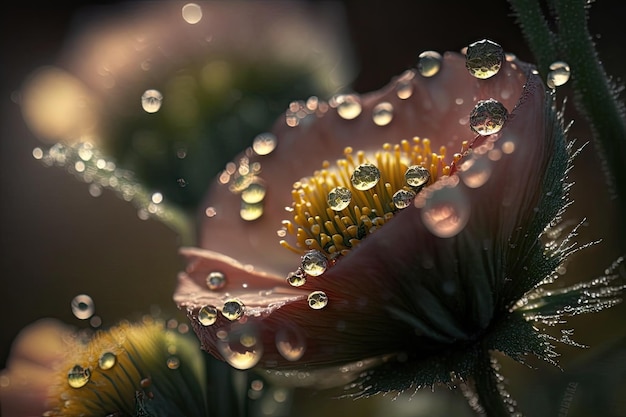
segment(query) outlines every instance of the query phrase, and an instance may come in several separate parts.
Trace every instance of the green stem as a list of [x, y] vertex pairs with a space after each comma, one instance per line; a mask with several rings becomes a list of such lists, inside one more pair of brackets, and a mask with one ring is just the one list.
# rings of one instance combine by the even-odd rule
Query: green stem
[[483, 348], [478, 353], [473, 372], [474, 386], [472, 387], [473, 395], [467, 399], [473, 407], [483, 415], [490, 417], [510, 417], [514, 403], [504, 389], [504, 384], [501, 376], [498, 372], [499, 366], [487, 349]]
[[555, 34], [551, 31], [546, 20], [543, 15], [538, 0], [509, 0], [509, 3], [517, 17], [521, 27], [523, 34], [537, 61], [538, 70], [543, 79], [546, 79], [550, 64], [556, 60], [557, 55], [556, 38]]
[[571, 70], [571, 76], [575, 92], [576, 105], [579, 111], [586, 116], [592, 128], [594, 136], [611, 190], [620, 200], [623, 212], [626, 207], [626, 168], [624, 162], [626, 158], [626, 125], [624, 107], [622, 103], [618, 102], [616, 89], [608, 81], [607, 76], [600, 62], [587, 27], [587, 0], [556, 0], [555, 4], [559, 25], [559, 41]]

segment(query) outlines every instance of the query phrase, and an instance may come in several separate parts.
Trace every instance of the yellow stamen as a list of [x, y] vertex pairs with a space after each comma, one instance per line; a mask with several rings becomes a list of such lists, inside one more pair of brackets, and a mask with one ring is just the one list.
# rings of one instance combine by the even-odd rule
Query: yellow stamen
[[[283, 220], [283, 228], [288, 235], [295, 235], [295, 245], [282, 239], [281, 245], [301, 255], [312, 249], [319, 250], [329, 255], [345, 254], [365, 237], [391, 219], [398, 210], [393, 200], [393, 194], [402, 189], [418, 192], [423, 187], [431, 184], [441, 177], [450, 174], [452, 167], [445, 162], [446, 146], [439, 147], [438, 153], [432, 152], [430, 140], [416, 137], [411, 140], [403, 140], [398, 144], [384, 144], [381, 150], [371, 155], [346, 147], [344, 151], [344, 159], [337, 160], [333, 168], [328, 161], [324, 161], [321, 170], [315, 172], [312, 176], [294, 184], [292, 210], [294, 220]], [[380, 172], [380, 180], [369, 189], [363, 191], [356, 188], [352, 183], [351, 178], [356, 168], [364, 164], [371, 164], [377, 167]], [[410, 166], [423, 166], [431, 176], [424, 184], [416, 188], [407, 184], [405, 177], [407, 170]], [[329, 207], [329, 192], [337, 187], [343, 187], [350, 191], [350, 203], [346, 206], [332, 206], [343, 209], [336, 211]], [[463, 155], [453, 154], [451, 163], [457, 163]], [[469, 150], [468, 142], [463, 142], [461, 152]]]

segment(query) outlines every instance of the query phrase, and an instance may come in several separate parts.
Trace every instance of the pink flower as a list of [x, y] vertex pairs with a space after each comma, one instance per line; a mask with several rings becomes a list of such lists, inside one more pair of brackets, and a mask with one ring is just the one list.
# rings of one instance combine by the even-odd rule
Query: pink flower
[[[570, 157], [559, 115], [535, 70], [511, 57], [500, 58], [489, 71], [469, 73], [464, 55], [446, 52], [441, 62], [432, 52], [421, 59], [423, 65], [433, 64], [436, 69], [409, 70], [381, 90], [361, 96], [338, 96], [326, 104], [314, 98], [293, 104], [271, 132], [277, 148], [268, 154], [247, 149], [213, 184], [207, 195], [198, 248], [181, 248], [189, 266], [180, 275], [175, 300], [186, 311], [204, 349], [240, 369], [261, 367], [276, 375], [290, 376], [290, 371], [324, 370], [310, 381], [327, 386], [345, 383], [371, 367], [374, 373], [361, 378], [363, 394], [448, 381], [452, 372], [463, 378], [472, 374], [480, 351], [500, 350], [517, 359], [530, 352], [548, 358], [551, 354], [545, 340], [527, 321], [519, 300], [550, 276], [566, 255], [562, 247], [546, 250], [540, 240], [545, 229], [565, 209], [567, 188], [564, 181]], [[381, 178], [373, 188], [363, 191], [350, 177], [363, 165], [375, 166]], [[430, 178], [424, 187], [413, 186], [403, 174], [418, 165], [427, 168]], [[349, 190], [347, 207], [334, 206], [337, 187]], [[406, 192], [403, 199], [393, 197], [398, 190]], [[246, 189], [255, 197], [246, 199]]]

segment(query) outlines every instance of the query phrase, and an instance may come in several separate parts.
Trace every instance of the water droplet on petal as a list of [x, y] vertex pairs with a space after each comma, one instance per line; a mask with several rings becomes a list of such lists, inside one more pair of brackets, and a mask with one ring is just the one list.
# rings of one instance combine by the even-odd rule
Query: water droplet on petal
[[413, 86], [411, 82], [412, 81], [402, 81], [397, 84], [396, 89], [396, 93], [399, 99], [405, 100], [411, 97], [413, 93]]
[[252, 147], [255, 153], [259, 155], [265, 155], [269, 154], [276, 148], [277, 144], [277, 140], [276, 136], [271, 133], [267, 132], [258, 135], [254, 138]]
[[256, 204], [261, 202], [265, 198], [266, 192], [266, 188], [264, 184], [260, 181], [253, 181], [246, 189], [241, 192], [241, 198], [245, 203], [252, 204]]
[[466, 67], [473, 76], [480, 79], [486, 79], [492, 77], [500, 70], [504, 57], [504, 50], [500, 45], [490, 40], [485, 39], [471, 44], [468, 46], [466, 54]]
[[149, 89], [144, 92], [141, 98], [142, 109], [148, 113], [155, 113], [160, 110], [162, 104], [163, 96], [158, 90], [153, 89]]
[[308, 304], [310, 308], [318, 310], [324, 308], [328, 302], [328, 298], [326, 294], [322, 291], [314, 291], [309, 294], [307, 298]]
[[117, 359], [115, 354], [111, 352], [104, 352], [100, 357], [98, 361], [98, 365], [100, 369], [104, 370], [108, 370], [112, 368], [115, 364]]
[[174, 356], [170, 356], [167, 360], [166, 363], [168, 368], [172, 370], [178, 369], [180, 366], [180, 360], [178, 357]]
[[73, 313], [76, 318], [83, 320], [89, 319], [93, 315], [95, 311], [95, 305], [92, 298], [85, 294], [81, 294], [74, 297], [71, 303], [71, 308]]
[[253, 221], [258, 219], [262, 216], [264, 211], [262, 202], [260, 203], [252, 204], [242, 201], [240, 211], [240, 217], [244, 220], [249, 221]]
[[318, 276], [324, 273], [328, 266], [328, 261], [326, 257], [322, 252], [315, 250], [311, 250], [306, 253], [302, 256], [301, 265], [302, 270], [307, 274], [311, 276]]
[[429, 181], [430, 177], [430, 173], [428, 169], [420, 165], [414, 165], [409, 167], [405, 173], [405, 180], [408, 185], [415, 188], [419, 188], [424, 186]]
[[416, 195], [416, 193], [410, 190], [401, 189], [393, 193], [392, 200], [396, 208], [403, 209], [409, 206], [413, 201]]
[[339, 186], [334, 188], [329, 192], [327, 201], [330, 208], [335, 211], [340, 211], [344, 209], [349, 206], [352, 198], [352, 193], [348, 188]]
[[431, 77], [437, 74], [441, 67], [442, 60], [442, 56], [438, 52], [434, 51], [426, 51], [421, 53], [418, 57], [418, 62], [417, 66], [418, 70], [422, 76], [427, 77]]
[[355, 95], [351, 94], [346, 94], [335, 97], [335, 101], [337, 104], [337, 111], [340, 117], [347, 120], [351, 120], [359, 116], [362, 110], [359, 97]]
[[187, 3], [182, 8], [182, 16], [185, 21], [190, 24], [195, 24], [199, 22], [202, 18], [202, 10], [200, 6], [194, 3]]
[[207, 275], [206, 280], [207, 285], [210, 290], [218, 290], [223, 288], [226, 284], [226, 278], [223, 273], [218, 271], [214, 271]]
[[217, 319], [217, 310], [215, 307], [207, 305], [202, 307], [198, 312], [198, 321], [204, 326], [209, 326], [215, 323]]
[[393, 117], [393, 107], [391, 103], [387, 102], [383, 102], [376, 105], [373, 109], [372, 117], [375, 124], [379, 126], [384, 126], [388, 124], [392, 121]]
[[356, 167], [351, 177], [351, 182], [353, 186], [357, 189], [362, 191], [367, 190], [373, 188], [377, 184], [380, 179], [381, 175], [379, 169], [375, 166], [371, 164], [362, 164]]
[[553, 88], [563, 85], [569, 80], [570, 76], [570, 69], [569, 65], [565, 62], [561, 61], [556, 61], [549, 66], [549, 71], [547, 75], [547, 79], [546, 83], [548, 87]]
[[227, 319], [232, 321], [237, 320], [243, 316], [244, 310], [244, 305], [240, 300], [236, 299], [228, 299], [224, 304], [222, 309], [222, 313]]
[[88, 368], [84, 368], [79, 365], [75, 365], [68, 373], [68, 384], [73, 388], [80, 388], [86, 385], [89, 381], [91, 376], [91, 372]]
[[470, 207], [466, 197], [458, 187], [447, 187], [435, 191], [424, 203], [422, 209], [421, 214], [424, 224], [434, 235], [444, 238], [455, 236], [464, 228], [469, 219]]
[[276, 332], [275, 339], [276, 347], [279, 353], [288, 361], [297, 361], [304, 355], [306, 347], [306, 342], [304, 337], [298, 329], [294, 328], [281, 328]]
[[290, 285], [295, 287], [299, 287], [305, 284], [306, 282], [306, 275], [300, 267], [297, 271], [289, 273], [287, 277], [287, 281]]
[[493, 99], [488, 99], [490, 100], [479, 101], [470, 114], [470, 128], [476, 133], [483, 136], [497, 133], [501, 130], [508, 116], [508, 112], [504, 105]]

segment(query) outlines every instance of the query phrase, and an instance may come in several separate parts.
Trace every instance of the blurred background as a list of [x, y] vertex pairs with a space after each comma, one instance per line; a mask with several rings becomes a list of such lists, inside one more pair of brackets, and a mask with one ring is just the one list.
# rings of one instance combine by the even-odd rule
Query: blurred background
[[[19, 103], [30, 76], [41, 66], [53, 65], [68, 72], [80, 72], [81, 60], [97, 59], [99, 51], [82, 50], [79, 40], [101, 27], [129, 24], [123, 19], [136, 19], [137, 25], [151, 16], [160, 19], [167, 7], [180, 10], [185, 2], [118, 2], [79, 2], [59, 4], [6, 4], [1, 6], [0, 171], [0, 367], [4, 367], [12, 340], [21, 328], [41, 317], [55, 317], [82, 328], [91, 325], [72, 314], [71, 301], [78, 294], [88, 294], [104, 327], [124, 318], [137, 318], [146, 313], [160, 311], [163, 316], [184, 320], [171, 299], [182, 263], [176, 252], [181, 242], [174, 231], [157, 220], [147, 219], [133, 206], [106, 189], [96, 192], [58, 167], [47, 167], [33, 157], [33, 148], [45, 146], [40, 133], [25, 121]], [[320, 52], [343, 70], [324, 80], [297, 67], [303, 77], [286, 80], [301, 90], [277, 87], [263, 120], [245, 121], [252, 130], [238, 133], [239, 142], [218, 145], [224, 159], [207, 162], [197, 181], [189, 181], [189, 187], [173, 186], [170, 195], [180, 208], [192, 212], [202, 190], [194, 184], [217, 173], [236, 152], [251, 144], [254, 132], [267, 130], [293, 99], [305, 99], [315, 92], [325, 99], [345, 85], [360, 93], [380, 88], [394, 76], [415, 65], [419, 53], [425, 50], [458, 50], [479, 39], [490, 38], [523, 60], [533, 61], [506, 1], [483, 4], [445, 0], [434, 2], [345, 1], [305, 3], [303, 8], [315, 15], [308, 33], [328, 49]], [[626, 334], [624, 323], [625, 305], [596, 314], [570, 319], [577, 341], [591, 347], [586, 350], [559, 345], [561, 371], [550, 364], [530, 361], [536, 370], [503, 359], [504, 372], [513, 395], [527, 415], [542, 416], [626, 415]], [[600, 275], [624, 250], [624, 237], [616, 236], [614, 224], [621, 218], [610, 198], [592, 141], [577, 159], [570, 178], [576, 183], [571, 194], [575, 202], [566, 215], [576, 222], [587, 218], [577, 241], [603, 240], [598, 244], [577, 254], [567, 266], [564, 284]], [[442, 389], [438, 395], [420, 394], [412, 401], [391, 401], [386, 397], [365, 401], [338, 400], [320, 401], [321, 395], [305, 391], [296, 394], [297, 415], [339, 415], [358, 411], [362, 415], [410, 416], [433, 415], [459, 415], [468, 410], [461, 395]], [[615, 2], [597, 2], [590, 9], [590, 27], [606, 70], [621, 85], [626, 73], [623, 45], [626, 38], [621, 22], [626, 15], [626, 4]], [[581, 144], [591, 139], [590, 131], [569, 100], [566, 117], [575, 120], [571, 135]], [[123, 135], [124, 128], [146, 122], [128, 116], [122, 126], [108, 124], [114, 135]], [[247, 21], [240, 16], [237, 25], [227, 26], [234, 34], [246, 32]], [[192, 66], [196, 64], [184, 52], [169, 61]], [[188, 168], [165, 161], [174, 174]], [[154, 179], [155, 167], [143, 166], [146, 177]], [[178, 132], [186, 128], [166, 123], [163, 128]], [[123, 103], [120, 98], [106, 96], [103, 103]], [[176, 75], [176, 68], [159, 76], [166, 80]], [[567, 84], [557, 92], [560, 99], [569, 93]], [[198, 116], [207, 130], [212, 128], [205, 115]], [[182, 43], [170, 46], [173, 53], [189, 45]], [[132, 73], [126, 81], [133, 85]]]

